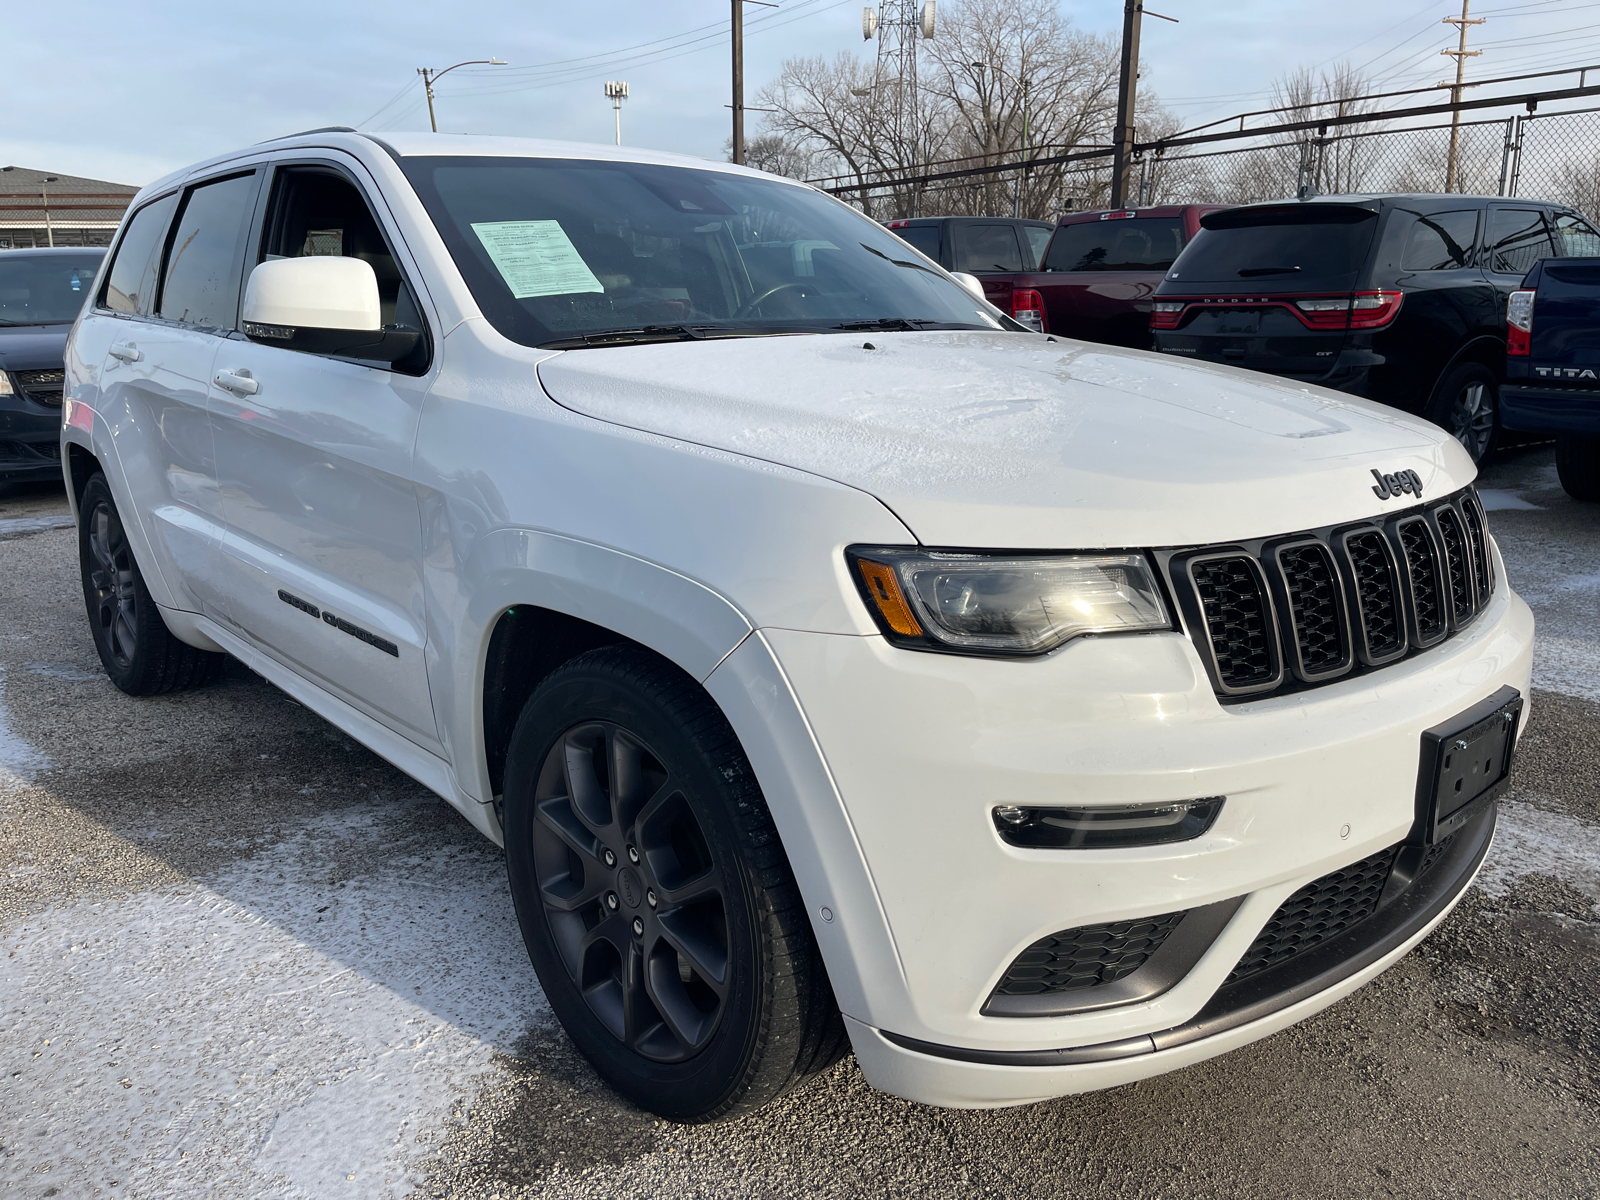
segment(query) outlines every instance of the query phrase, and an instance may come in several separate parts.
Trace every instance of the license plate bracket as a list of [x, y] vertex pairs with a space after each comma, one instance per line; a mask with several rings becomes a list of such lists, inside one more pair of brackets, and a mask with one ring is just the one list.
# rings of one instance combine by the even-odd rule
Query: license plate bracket
[[1428, 846], [1450, 837], [1503, 792], [1513, 762], [1524, 699], [1516, 689], [1507, 686], [1455, 718], [1422, 732], [1421, 761], [1417, 789], [1417, 818], [1412, 840]]

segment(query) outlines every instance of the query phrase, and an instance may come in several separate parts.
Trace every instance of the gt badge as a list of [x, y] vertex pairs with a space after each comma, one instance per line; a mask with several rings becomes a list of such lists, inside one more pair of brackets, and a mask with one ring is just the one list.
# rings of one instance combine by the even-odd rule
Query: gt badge
[[1422, 483], [1416, 471], [1407, 470], [1394, 473], [1384, 474], [1374, 469], [1371, 473], [1377, 482], [1372, 489], [1379, 499], [1388, 499], [1402, 493], [1410, 493], [1420, 500], [1422, 497]]

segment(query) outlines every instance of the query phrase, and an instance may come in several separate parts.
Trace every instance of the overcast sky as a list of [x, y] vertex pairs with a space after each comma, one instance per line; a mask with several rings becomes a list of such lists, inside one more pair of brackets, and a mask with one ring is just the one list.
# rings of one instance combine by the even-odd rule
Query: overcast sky
[[[388, 0], [381, 4], [279, 0], [269, 5], [167, 0], [155, 5], [59, 0], [37, 19], [7, 21], [5, 67], [0, 73], [0, 162], [138, 184], [208, 155], [299, 129], [338, 124], [368, 128], [427, 129], [417, 66], [442, 68], [462, 59], [499, 56], [510, 66], [460, 70], [438, 85], [440, 130], [610, 141], [614, 133], [604, 80], [627, 79], [632, 94], [623, 112], [624, 143], [721, 158], [728, 133], [728, 5], [717, 0], [588, 3]], [[1273, 80], [1294, 67], [1348, 60], [1393, 86], [1436, 83], [1453, 69], [1437, 52], [1455, 36], [1439, 19], [1460, 12], [1460, 0], [1154, 0], [1151, 6], [1182, 21], [1145, 20], [1143, 82], [1191, 124], [1262, 105]], [[1600, 0], [1476, 0], [1474, 14], [1491, 18], [1471, 36], [1486, 52], [1468, 68], [1479, 77], [1600, 61]], [[752, 96], [788, 56], [874, 52], [860, 37], [862, 0], [785, 0], [778, 11], [747, 4], [747, 87]], [[1062, 9], [1079, 29], [1119, 32], [1121, 0], [1062, 0]]]

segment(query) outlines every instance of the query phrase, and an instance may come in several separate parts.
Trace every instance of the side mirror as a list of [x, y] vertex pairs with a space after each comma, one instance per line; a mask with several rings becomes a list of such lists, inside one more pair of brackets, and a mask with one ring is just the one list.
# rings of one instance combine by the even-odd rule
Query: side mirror
[[979, 300], [986, 300], [984, 289], [980, 280], [972, 274], [964, 272], [951, 272], [952, 277]]
[[243, 332], [252, 341], [306, 352], [393, 363], [405, 358], [421, 340], [421, 331], [407, 327], [381, 324], [380, 303], [375, 272], [368, 262], [348, 257], [315, 256], [269, 260], [254, 267], [247, 283], [242, 309]]

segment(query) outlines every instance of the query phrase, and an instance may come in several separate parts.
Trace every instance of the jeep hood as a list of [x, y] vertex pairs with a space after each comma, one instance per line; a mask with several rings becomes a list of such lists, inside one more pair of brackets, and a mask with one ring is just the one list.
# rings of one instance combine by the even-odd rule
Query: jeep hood
[[928, 332], [764, 337], [568, 351], [539, 363], [539, 379], [556, 403], [591, 417], [796, 468], [869, 492], [892, 510], [924, 545], [1021, 549], [1168, 546], [1242, 539], [1355, 520], [1414, 502], [1379, 499], [1370, 471], [1416, 470], [1429, 498], [1471, 482], [1475, 471], [1463, 448], [1439, 428], [1381, 405], [1264, 375], [1113, 347], [1011, 333]]

